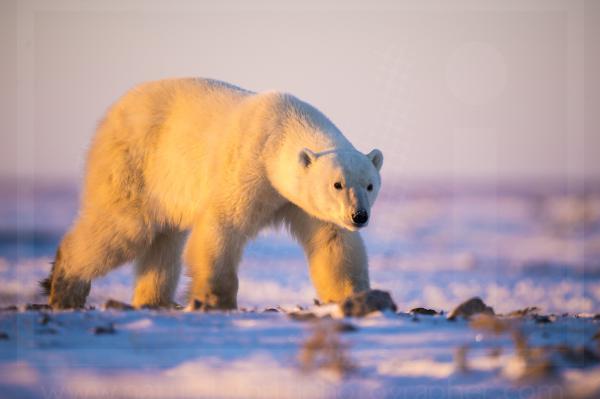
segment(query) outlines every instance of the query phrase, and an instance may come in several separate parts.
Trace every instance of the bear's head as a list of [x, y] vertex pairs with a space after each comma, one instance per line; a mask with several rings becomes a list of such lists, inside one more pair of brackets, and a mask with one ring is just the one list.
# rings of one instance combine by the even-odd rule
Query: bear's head
[[381, 151], [376, 149], [365, 155], [353, 149], [349, 150], [332, 150], [317, 152], [304, 148], [299, 155], [300, 173], [301, 177], [299, 182], [301, 194], [298, 205], [308, 213], [322, 220], [330, 222], [349, 230], [356, 231], [368, 224], [371, 208], [378, 194], [381, 184], [381, 180], [379, 172], [383, 163], [383, 155]]

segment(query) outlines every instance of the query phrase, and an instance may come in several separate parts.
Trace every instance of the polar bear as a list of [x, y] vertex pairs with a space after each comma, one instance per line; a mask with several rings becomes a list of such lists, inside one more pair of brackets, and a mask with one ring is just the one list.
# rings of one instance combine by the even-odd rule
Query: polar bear
[[233, 309], [237, 307], [238, 268], [244, 245], [265, 227], [284, 225], [304, 248], [309, 265], [311, 278], [321, 302], [337, 302], [354, 293], [369, 289], [366, 251], [358, 230], [367, 225], [371, 208], [380, 189], [383, 155], [377, 148], [365, 155], [355, 149], [332, 122], [314, 107], [291, 95], [277, 92], [254, 93], [220, 81], [195, 78], [163, 80], [140, 85], [127, 93], [111, 107], [99, 125], [88, 154], [79, 216], [60, 243], [50, 277], [42, 284], [48, 292], [50, 306], [58, 309], [83, 307], [93, 279], [126, 262], [135, 261], [136, 279], [132, 305], [158, 307], [171, 306], [180, 273], [182, 253], [192, 279], [189, 294], [190, 300], [197, 299], [211, 309]]

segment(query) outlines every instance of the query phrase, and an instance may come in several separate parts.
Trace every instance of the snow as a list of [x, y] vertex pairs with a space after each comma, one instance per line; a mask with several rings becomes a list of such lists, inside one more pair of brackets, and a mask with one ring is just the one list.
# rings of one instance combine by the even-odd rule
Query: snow
[[[389, 291], [398, 305], [399, 313], [376, 313], [362, 319], [344, 319], [336, 305], [312, 306], [314, 295], [301, 249], [283, 232], [266, 231], [246, 249], [240, 272], [239, 311], [224, 313], [143, 310], [131, 312], [100, 310], [107, 298], [130, 302], [132, 290], [131, 266], [127, 265], [94, 282], [89, 301], [97, 310], [81, 312], [40, 312], [24, 310], [27, 303], [44, 303], [36, 282], [47, 275], [56, 245], [76, 213], [76, 190], [71, 186], [37, 187], [16, 194], [0, 185], [0, 306], [19, 305], [19, 311], [0, 311], [0, 332], [8, 336], [0, 341], [0, 398], [32, 397], [134, 398], [339, 397], [594, 397], [600, 394], [600, 362], [575, 353], [584, 346], [598, 355], [598, 341], [592, 338], [600, 328], [600, 320], [595, 316], [600, 310], [600, 189], [589, 186], [582, 192], [553, 187], [515, 187], [413, 186], [385, 187], [364, 235], [369, 252], [372, 286]], [[464, 320], [447, 321], [445, 315], [413, 316], [405, 312], [420, 306], [446, 312], [472, 296], [479, 296], [499, 314], [536, 305], [542, 314], [554, 314], [552, 323], [537, 323], [532, 318], [504, 318], [511, 330], [498, 334], [476, 328]], [[298, 311], [317, 315], [313, 321], [297, 321], [287, 315]], [[537, 375], [535, 366], [550, 360], [555, 369]], [[115, 334], [94, 334], [95, 328], [113, 324]], [[357, 331], [340, 333], [335, 323], [351, 323]], [[187, 277], [183, 276], [177, 298], [183, 304]], [[520, 351], [519, 331], [531, 354], [526, 357]], [[280, 312], [262, 312], [266, 308], [278, 308]], [[325, 350], [317, 343], [325, 339]]]
[[[100, 311], [51, 313], [49, 322], [42, 326], [38, 312], [1, 313], [0, 328], [12, 338], [0, 342], [0, 386], [6, 397], [34, 397], [51, 393], [56, 397], [122, 398], [202, 397], [308, 397], [397, 397], [399, 392], [410, 397], [427, 392], [446, 397], [481, 397], [482, 392], [502, 392], [511, 397], [519, 395], [523, 385], [517, 383], [527, 365], [516, 354], [510, 338], [474, 331], [466, 321], [449, 322], [442, 316], [420, 316], [416, 322], [411, 315], [382, 313], [368, 318], [349, 320], [358, 330], [338, 335], [355, 369], [343, 376], [329, 370], [304, 368], [300, 361], [304, 343], [334, 320], [326, 319], [310, 322], [296, 322], [283, 313], [234, 312], [229, 314], [142, 311], [130, 312]], [[532, 345], [538, 346], [565, 343], [572, 345], [588, 344], [599, 323], [591, 319], [565, 317], [542, 327], [530, 320], [520, 322]], [[586, 377], [597, 379], [600, 367], [565, 368], [561, 389], [597, 390], [597, 386]], [[115, 334], [93, 335], [93, 327], [105, 325], [114, 322]], [[465, 355], [466, 371], [457, 360], [457, 348], [469, 347]], [[490, 354], [495, 347], [503, 349], [499, 356]], [[540, 329], [545, 332], [546, 337], [534, 333]], [[547, 384], [557, 384], [556, 380], [549, 380]]]

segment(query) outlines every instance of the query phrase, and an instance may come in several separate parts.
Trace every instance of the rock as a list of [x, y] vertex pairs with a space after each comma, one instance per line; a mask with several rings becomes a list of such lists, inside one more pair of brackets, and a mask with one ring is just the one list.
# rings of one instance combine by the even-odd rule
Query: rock
[[356, 326], [348, 322], [343, 321], [339, 320], [334, 320], [329, 316], [318, 317], [314, 312], [303, 311], [295, 312], [287, 314], [292, 319], [296, 321], [315, 323], [322, 323], [332, 327], [334, 331], [339, 333], [354, 332], [358, 330]]
[[42, 313], [40, 318], [38, 319], [38, 323], [42, 325], [47, 325], [51, 320], [51, 319], [49, 315], [45, 313]]
[[111, 334], [115, 334], [116, 332], [112, 323], [107, 324], [109, 325], [103, 326], [98, 326], [93, 328], [95, 329], [92, 330], [94, 334], [99, 335]]
[[540, 309], [537, 307], [527, 307], [522, 309], [521, 309], [508, 313], [507, 316], [513, 318], [523, 318], [527, 317], [530, 318], [539, 324], [547, 323], [551, 323], [555, 320], [555, 316], [540, 315], [539, 313]]
[[[183, 310], [184, 308], [183, 306], [175, 302], [173, 302], [166, 304], [167, 305], [163, 304], [143, 305], [140, 309], [146, 310], [159, 311], [179, 310]], [[128, 310], [130, 309], [126, 309], [124, 310]], [[128, 306], [130, 305], [125, 305]]]
[[0, 340], [7, 340], [9, 339], [9, 335], [6, 333], [2, 331], [0, 331]]
[[58, 333], [59, 332], [55, 329], [51, 327], [46, 327], [36, 330], [36, 333], [42, 335], [54, 335]]
[[312, 321], [318, 319], [318, 318], [314, 313], [310, 312], [300, 311], [301, 312], [297, 312], [289, 313], [288, 316], [292, 319], [298, 321]]
[[417, 308], [412, 309], [411, 308], [410, 313], [414, 314], [425, 315], [435, 315], [439, 314], [438, 312], [434, 310], [421, 307], [417, 307]]
[[535, 322], [538, 324], [541, 324], [552, 323], [552, 319], [548, 316], [544, 315], [534, 315], [533, 317]]
[[507, 316], [510, 317], [523, 317], [533, 315], [537, 315], [540, 309], [539, 308], [534, 306], [535, 307], [528, 307], [510, 312]]
[[278, 313], [281, 311], [277, 308], [271, 307], [265, 309], [264, 308], [263, 313]]
[[134, 310], [134, 307], [128, 304], [113, 299], [109, 299], [105, 304], [104, 306], [105, 310], [113, 309], [114, 310], [125, 311], [129, 311]]
[[468, 319], [473, 315], [481, 313], [492, 315], [496, 314], [495, 313], [492, 307], [487, 306], [479, 297], [474, 297], [464, 302], [455, 308], [448, 316], [448, 320], [454, 320], [458, 317], [462, 317]]
[[10, 306], [0, 307], [0, 311], [4, 312], [5, 311], [18, 311], [18, 307], [15, 305], [8, 305]]
[[32, 311], [47, 310], [51, 311], [52, 309], [50, 305], [46, 304], [27, 304], [25, 308], [26, 311]]
[[397, 308], [389, 293], [381, 290], [370, 290], [357, 293], [347, 298], [340, 306], [344, 316], [363, 317], [370, 313], [377, 311], [391, 310], [395, 312]]

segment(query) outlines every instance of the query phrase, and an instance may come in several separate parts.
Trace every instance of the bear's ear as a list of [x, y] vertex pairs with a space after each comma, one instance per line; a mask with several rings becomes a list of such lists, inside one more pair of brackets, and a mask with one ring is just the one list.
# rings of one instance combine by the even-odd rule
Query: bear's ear
[[300, 161], [304, 167], [307, 167], [311, 165], [317, 158], [317, 154], [307, 148], [305, 148], [300, 151], [299, 157]]
[[372, 150], [367, 156], [371, 161], [377, 170], [380, 171], [383, 163], [383, 155], [381, 151], [377, 149]]

